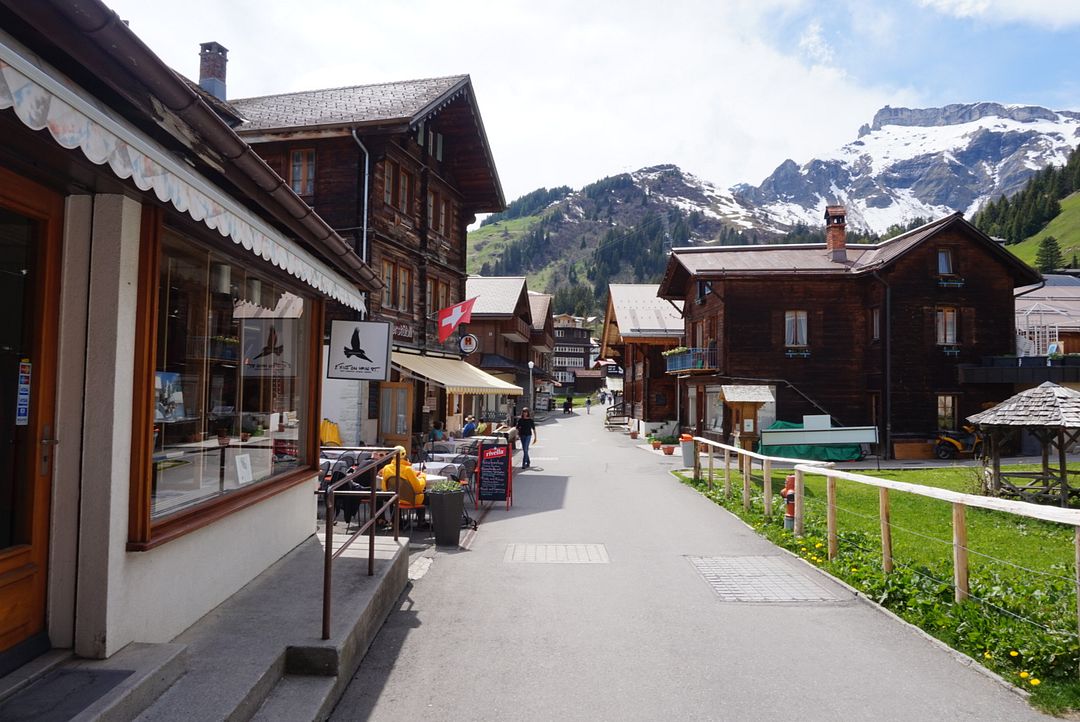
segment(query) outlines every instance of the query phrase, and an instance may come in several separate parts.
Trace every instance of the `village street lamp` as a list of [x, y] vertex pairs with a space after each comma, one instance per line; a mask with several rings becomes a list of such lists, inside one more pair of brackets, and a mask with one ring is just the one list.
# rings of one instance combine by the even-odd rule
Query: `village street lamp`
[[529, 403], [528, 407], [532, 413], [533, 410], [535, 389], [533, 383], [533, 370], [535, 365], [533, 361], [528, 361], [529, 375]]

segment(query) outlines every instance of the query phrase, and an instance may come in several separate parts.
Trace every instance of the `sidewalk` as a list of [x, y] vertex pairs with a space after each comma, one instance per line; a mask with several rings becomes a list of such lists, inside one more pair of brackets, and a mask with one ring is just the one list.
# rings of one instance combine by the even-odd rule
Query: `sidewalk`
[[415, 720], [418, 710], [428, 719], [694, 719], [771, 720], [793, 716], [806, 720], [866, 719], [885, 720], [937, 719], [1024, 720], [1044, 719], [1013, 691], [813, 568], [770, 544], [732, 515], [674, 479], [667, 472], [682, 459], [642, 450], [625, 435], [602, 430], [603, 416], [581, 414], [545, 424], [531, 453], [535, 468], [514, 473], [515, 507], [491, 506], [477, 532], [460, 551], [432, 553], [425, 575], [413, 583], [402, 605], [389, 616], [331, 719]]

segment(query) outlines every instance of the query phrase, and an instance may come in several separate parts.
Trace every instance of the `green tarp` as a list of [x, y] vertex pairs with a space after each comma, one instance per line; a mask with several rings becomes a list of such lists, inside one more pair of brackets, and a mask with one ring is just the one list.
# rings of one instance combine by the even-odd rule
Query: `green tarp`
[[[759, 442], [757, 452], [769, 456], [827, 461], [853, 461], [862, 459], [862, 452], [860, 444], [774, 445], [765, 446]], [[803, 429], [803, 424], [777, 420], [768, 429]]]

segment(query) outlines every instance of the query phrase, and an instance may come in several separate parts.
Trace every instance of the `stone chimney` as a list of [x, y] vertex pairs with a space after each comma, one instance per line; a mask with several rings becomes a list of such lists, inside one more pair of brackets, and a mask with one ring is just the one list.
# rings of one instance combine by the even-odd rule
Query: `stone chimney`
[[846, 211], [843, 205], [828, 205], [825, 210], [826, 232], [826, 247], [833, 262], [843, 263], [847, 261], [845, 240], [846, 232]]
[[220, 100], [226, 100], [226, 75], [227, 55], [228, 49], [216, 42], [200, 43], [200, 65], [199, 86]]

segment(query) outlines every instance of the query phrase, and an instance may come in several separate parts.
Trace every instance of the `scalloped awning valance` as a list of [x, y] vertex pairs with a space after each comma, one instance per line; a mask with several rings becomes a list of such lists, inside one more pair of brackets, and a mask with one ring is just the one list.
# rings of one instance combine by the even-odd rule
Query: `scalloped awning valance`
[[222, 190], [174, 158], [170, 152], [126, 121], [107, 111], [102, 104], [66, 78], [29, 53], [16, 51], [17, 43], [0, 33], [0, 109], [12, 108], [21, 122], [33, 130], [46, 129], [57, 143], [67, 149], [79, 148], [90, 161], [98, 165], [106, 165], [121, 179], [130, 179], [141, 190], [154, 192], [159, 200], [166, 202], [262, 259], [285, 271], [321, 293], [355, 310], [366, 311], [363, 297], [349, 281], [258, 217]]

